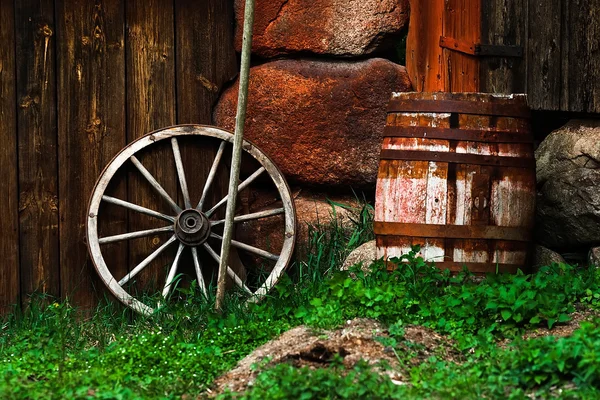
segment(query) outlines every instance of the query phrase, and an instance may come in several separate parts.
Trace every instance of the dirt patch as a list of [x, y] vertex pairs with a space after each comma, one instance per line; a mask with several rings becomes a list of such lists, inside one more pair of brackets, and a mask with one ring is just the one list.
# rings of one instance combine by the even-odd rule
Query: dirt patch
[[[388, 375], [394, 384], [407, 384], [410, 379], [409, 373], [410, 368], [425, 362], [432, 356], [449, 362], [462, 363], [465, 359], [464, 355], [458, 351], [452, 340], [428, 328], [420, 326], [403, 326], [404, 333], [402, 337], [396, 336], [395, 346], [391, 346], [390, 336], [386, 327], [377, 321], [368, 319], [355, 319], [346, 323], [344, 327], [334, 330], [317, 330], [304, 326], [294, 328], [284, 333], [277, 338], [258, 348], [238, 363], [234, 369], [216, 379], [207, 394], [212, 397], [228, 389], [235, 392], [244, 391], [251, 385], [260, 371], [282, 363], [289, 363], [296, 367], [327, 368], [338, 356], [346, 369], [351, 369], [361, 360], [368, 362], [382, 373]], [[580, 327], [581, 322], [600, 316], [600, 313], [581, 307], [571, 315], [571, 322], [559, 325], [555, 325], [553, 329], [541, 328], [523, 334], [524, 340], [545, 336], [565, 337], [570, 335]], [[506, 347], [511, 341], [505, 340], [497, 344], [501, 347]], [[387, 364], [390, 368], [381, 367], [380, 362]]]
[[578, 305], [577, 310], [569, 315], [572, 319], [566, 323], [554, 326], [551, 330], [546, 327], [541, 327], [523, 334], [523, 339], [531, 339], [545, 336], [566, 337], [571, 335], [576, 330], [580, 328], [581, 322], [587, 321], [592, 319], [595, 317], [600, 317], [600, 313], [597, 311], [585, 308], [585, 306]]
[[390, 338], [387, 329], [377, 321], [366, 319], [356, 319], [349, 322], [342, 328], [335, 330], [316, 330], [304, 326], [300, 326], [284, 333], [279, 337], [258, 348], [252, 353], [239, 362], [237, 367], [215, 380], [210, 394], [215, 395], [228, 389], [237, 392], [245, 390], [254, 380], [259, 372], [257, 367], [268, 368], [280, 363], [290, 363], [296, 367], [324, 368], [330, 365], [336, 357], [341, 357], [344, 367], [351, 369], [358, 361], [363, 360], [375, 366], [382, 362], [389, 364], [390, 369], [380, 368], [381, 372], [387, 374], [397, 385], [408, 381], [409, 376], [403, 376], [403, 372], [406, 368], [420, 363], [433, 355], [452, 361], [459, 362], [463, 356], [453, 348], [451, 341], [429, 329], [418, 326], [409, 326], [405, 328], [404, 340], [395, 348], [385, 346], [376, 338]]

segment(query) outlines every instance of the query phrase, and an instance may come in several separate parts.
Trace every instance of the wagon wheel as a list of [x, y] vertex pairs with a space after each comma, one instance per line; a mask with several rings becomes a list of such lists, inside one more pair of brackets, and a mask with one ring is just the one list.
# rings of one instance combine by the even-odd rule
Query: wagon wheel
[[[147, 305], [148, 300], [139, 296], [135, 288], [135, 277], [146, 269], [156, 268], [156, 259], [172, 251], [165, 273], [166, 277], [159, 296], [166, 299], [172, 292], [174, 282], [182, 263], [183, 256], [187, 251], [195, 281], [204, 295], [209, 298], [211, 278], [207, 272], [207, 259], [218, 264], [220, 257], [220, 245], [224, 220], [219, 216], [228, 200], [228, 196], [216, 196], [221, 199], [211, 204], [209, 198], [215, 186], [217, 172], [225, 167], [224, 154], [230, 151], [233, 135], [229, 132], [211, 126], [184, 125], [159, 130], [143, 136], [122, 149], [105, 168], [98, 180], [91, 196], [87, 216], [87, 242], [92, 261], [103, 282], [117, 299], [138, 312], [149, 316], [158, 304]], [[233, 269], [228, 266], [227, 273], [241, 292], [247, 296], [249, 301], [256, 301], [266, 295], [284, 272], [291, 258], [295, 240], [295, 213], [289, 188], [280, 171], [268, 157], [250, 142], [244, 140], [243, 155], [255, 164], [239, 185], [240, 193], [251, 184], [260, 180], [270, 182], [277, 190], [280, 200], [277, 204], [254, 212], [237, 212], [234, 221], [236, 225], [267, 219], [277, 221], [283, 237], [283, 243], [279, 252], [275, 253], [233, 239], [231, 247], [271, 264], [269, 270], [254, 276], [252, 283], [246, 281]], [[126, 272], [119, 275], [106, 262], [105, 249], [116, 244], [125, 243], [162, 234], [166, 240], [154, 249], [140, 262], [130, 266]], [[138, 175], [168, 210], [164, 211], [149, 208], [110, 195], [108, 188], [127, 171]], [[164, 189], [152, 173], [142, 163], [137, 155], [155, 151], [158, 145], [168, 146], [173, 168], [174, 179], [178, 182], [178, 193], [173, 197]], [[218, 147], [207, 176], [201, 177], [184, 167], [180, 142], [190, 140], [207, 140], [215, 142], [214, 147]], [[105, 211], [107, 207], [120, 208], [137, 217], [149, 218], [158, 223], [156, 228], [106, 235], [99, 226], [108, 224], [102, 219], [110, 219], [113, 214]], [[193, 200], [192, 189], [202, 195]], [[205, 180], [198, 184], [198, 178]]]

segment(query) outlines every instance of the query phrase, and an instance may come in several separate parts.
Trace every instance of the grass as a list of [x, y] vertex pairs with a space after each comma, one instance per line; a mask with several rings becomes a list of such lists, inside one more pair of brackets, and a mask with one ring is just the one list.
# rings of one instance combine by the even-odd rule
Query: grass
[[[374, 318], [390, 326], [390, 338], [386, 344], [398, 355], [404, 375], [411, 377], [407, 385], [396, 385], [365, 363], [360, 363], [352, 370], [345, 370], [338, 361], [323, 369], [294, 368], [286, 363], [261, 371], [255, 384], [247, 392], [222, 394], [222, 398], [274, 399], [297, 398], [521, 398], [525, 396], [576, 398], [600, 397], [600, 372], [596, 360], [600, 352], [600, 320], [590, 321], [568, 338], [545, 337], [528, 340], [519, 339], [523, 332], [540, 327], [552, 327], [568, 321], [575, 307], [599, 308], [600, 276], [596, 269], [580, 269], [566, 265], [549, 265], [533, 275], [491, 275], [479, 284], [473, 283], [466, 272], [455, 276], [440, 272], [417, 256], [417, 249], [396, 261], [401, 268], [389, 274], [381, 263], [375, 263], [369, 276], [356, 267], [352, 272], [358, 277], [352, 280], [348, 272], [336, 271], [349, 251], [372, 237], [369, 207], [358, 214], [352, 231], [335, 224], [311, 228], [307, 259], [294, 264], [290, 277], [285, 277], [262, 303], [246, 306], [233, 294], [228, 297], [223, 315], [213, 314], [211, 305], [189, 289], [180, 289], [183, 301], [150, 318], [134, 316], [116, 303], [106, 301], [90, 318], [85, 319], [67, 302], [36, 299], [25, 313], [11, 315], [3, 322], [0, 334], [0, 398], [14, 399], [55, 398], [160, 399], [202, 396], [215, 378], [231, 368], [253, 349], [294, 326], [305, 324], [329, 329], [357, 317]], [[463, 355], [464, 361], [454, 362], [435, 356], [417, 365], [408, 362], [403, 328], [411, 323], [428, 327], [454, 340], [456, 351]], [[507, 340], [511, 345], [499, 346]]]

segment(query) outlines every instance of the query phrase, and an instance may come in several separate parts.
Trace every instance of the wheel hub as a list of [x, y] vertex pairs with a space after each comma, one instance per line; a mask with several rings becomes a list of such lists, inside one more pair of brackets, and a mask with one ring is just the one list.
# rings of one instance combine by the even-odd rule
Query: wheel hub
[[178, 239], [183, 243], [190, 246], [196, 246], [202, 244], [207, 240], [211, 233], [210, 226], [210, 222], [205, 214], [195, 209], [186, 209], [180, 213], [175, 222], [174, 229], [175, 227], [175, 233]]

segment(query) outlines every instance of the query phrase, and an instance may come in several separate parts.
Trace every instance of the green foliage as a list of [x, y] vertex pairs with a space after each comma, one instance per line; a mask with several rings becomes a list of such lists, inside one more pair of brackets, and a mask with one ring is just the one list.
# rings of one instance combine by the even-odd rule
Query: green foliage
[[[393, 261], [397, 267], [391, 273], [387, 271], [383, 262], [379, 261], [371, 266], [372, 272], [367, 276], [358, 269], [347, 272], [337, 272], [326, 284], [326, 288], [306, 306], [300, 306], [295, 315], [306, 323], [324, 326], [338, 324], [344, 320], [356, 317], [369, 317], [391, 322], [401, 319], [407, 322], [424, 325], [445, 333], [457, 334], [470, 333], [501, 334], [511, 337], [525, 329], [541, 325], [551, 328], [557, 323], [567, 322], [576, 302], [583, 301], [594, 303], [594, 293], [598, 293], [600, 280], [595, 269], [583, 270], [564, 264], [544, 267], [537, 273], [530, 275], [491, 274], [479, 283], [474, 282], [467, 271], [452, 277], [447, 271], [441, 272], [432, 265], [426, 263], [417, 255], [420, 248], [416, 247], [409, 253]], [[351, 278], [351, 274], [356, 274], [356, 279]]]
[[[598, 309], [600, 276], [596, 269], [580, 269], [562, 264], [549, 266], [532, 275], [490, 275], [477, 284], [466, 271], [456, 276], [438, 270], [418, 256], [419, 248], [393, 261], [396, 270], [389, 272], [381, 260], [371, 266], [372, 272], [367, 275], [357, 266], [346, 272], [335, 271], [349, 252], [372, 237], [372, 210], [367, 205], [356, 214], [353, 231], [336, 224], [310, 227], [311, 240], [307, 258], [296, 263], [290, 276], [285, 276], [261, 303], [246, 305], [234, 292], [228, 295], [223, 316], [212, 312], [214, 299], [203, 299], [195, 286], [177, 289], [176, 295], [181, 301], [176, 304], [166, 303], [162, 310], [150, 318], [142, 318], [108, 301], [90, 318], [81, 315], [66, 302], [56, 303], [47, 298], [32, 300], [26, 312], [9, 316], [0, 329], [0, 398], [22, 399], [37, 398], [100, 398], [131, 399], [176, 398], [201, 395], [213, 380], [258, 346], [291, 327], [301, 324], [330, 328], [356, 317], [375, 318], [389, 325], [389, 337], [378, 339], [393, 351], [410, 385], [396, 386], [378, 370], [361, 362], [348, 372], [338, 362], [325, 369], [296, 369], [286, 364], [261, 372], [253, 388], [244, 394], [225, 394], [223, 398], [487, 398], [523, 397], [527, 394], [552, 395], [552, 388], [560, 388], [566, 398], [596, 398], [600, 387], [597, 357], [600, 352], [600, 323], [586, 324], [570, 338], [542, 338], [525, 341], [518, 338], [526, 329], [555, 326], [566, 321], [577, 303]], [[454, 339], [466, 362], [458, 363], [445, 361], [442, 354], [435, 353], [425, 362], [415, 366], [411, 360], [423, 350], [404, 337], [407, 324], [422, 324]], [[506, 349], [496, 345], [502, 337], [514, 340]]]
[[457, 364], [434, 360], [412, 369], [411, 374], [412, 385], [409, 391], [411, 395], [450, 397], [524, 398], [527, 394], [533, 397], [554, 397], [562, 392], [560, 398], [597, 398], [600, 394], [600, 378], [597, 355], [600, 350], [600, 320], [590, 323], [586, 323], [570, 337], [558, 338], [550, 336], [527, 340], [517, 339], [506, 348], [491, 347], [484, 358], [471, 357], [465, 364]]
[[322, 369], [312, 369], [305, 367], [299, 369], [287, 364], [281, 364], [260, 374], [248, 392], [239, 394], [226, 393], [217, 397], [219, 399], [245, 399], [249, 400], [282, 399], [300, 399], [304, 400], [319, 399], [383, 399], [398, 398], [399, 391], [397, 386], [393, 384], [389, 378], [375, 371], [365, 362], [360, 362], [353, 369], [349, 371], [338, 365]]

